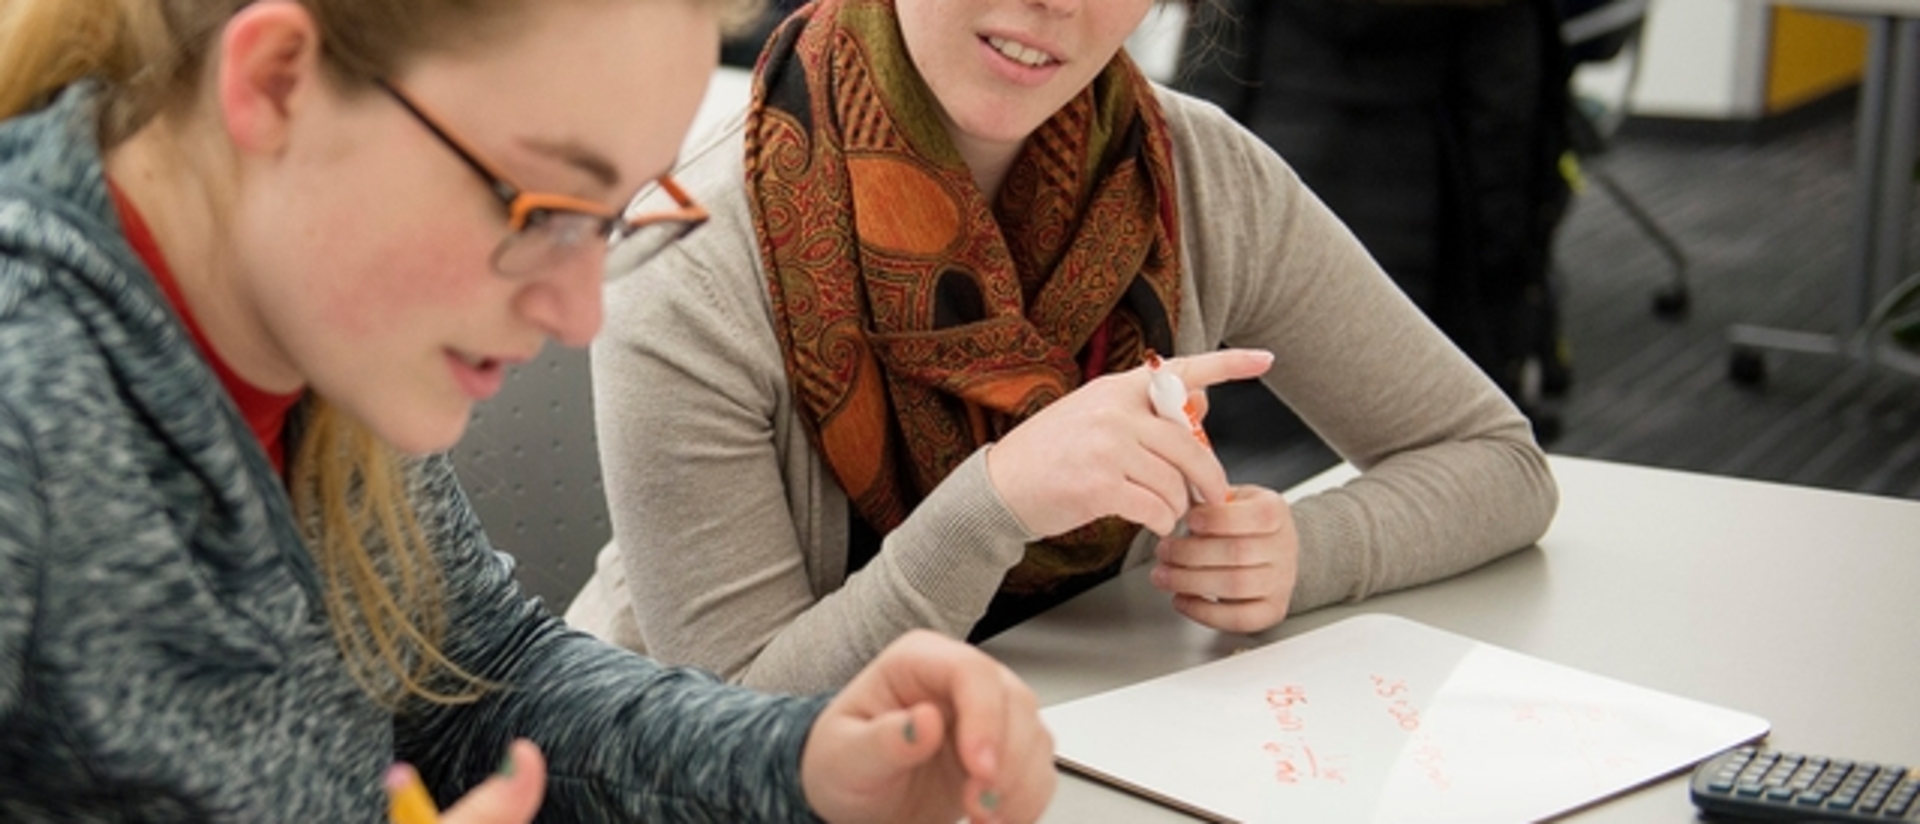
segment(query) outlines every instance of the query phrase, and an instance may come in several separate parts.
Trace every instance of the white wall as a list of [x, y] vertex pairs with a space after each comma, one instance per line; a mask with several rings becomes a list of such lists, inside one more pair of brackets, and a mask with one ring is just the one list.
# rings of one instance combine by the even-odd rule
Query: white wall
[[1767, 6], [1762, 0], [1653, 0], [1645, 31], [1644, 50], [1633, 111], [1645, 115], [1701, 119], [1754, 119], [1763, 115]]

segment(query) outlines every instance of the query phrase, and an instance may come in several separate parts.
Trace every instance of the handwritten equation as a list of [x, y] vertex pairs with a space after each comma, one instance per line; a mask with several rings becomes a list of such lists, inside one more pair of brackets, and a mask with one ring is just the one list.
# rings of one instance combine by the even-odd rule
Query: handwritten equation
[[1306, 738], [1305, 709], [1308, 701], [1305, 689], [1295, 683], [1266, 690], [1265, 703], [1275, 723], [1283, 734], [1276, 739], [1264, 742], [1261, 749], [1272, 760], [1274, 781], [1283, 785], [1296, 785], [1306, 781], [1346, 784], [1345, 756], [1324, 754], [1316, 751]]
[[[1323, 748], [1317, 750], [1308, 737], [1307, 709], [1309, 701], [1306, 689], [1297, 683], [1266, 689], [1263, 699], [1268, 712], [1280, 734], [1262, 743], [1261, 750], [1271, 761], [1274, 781], [1283, 785], [1296, 785], [1310, 781], [1345, 784], [1349, 776], [1346, 756], [1334, 754]], [[1433, 788], [1443, 792], [1451, 788], [1452, 783], [1447, 774], [1447, 755], [1444, 747], [1422, 728], [1422, 715], [1404, 680], [1373, 674], [1369, 676], [1371, 694], [1379, 699], [1387, 716], [1396, 727], [1409, 735], [1413, 762]]]
[[1410, 698], [1410, 691], [1404, 680], [1373, 674], [1369, 676], [1373, 694], [1384, 702], [1387, 713], [1399, 728], [1409, 733], [1413, 739], [1412, 760], [1432, 787], [1443, 792], [1451, 788], [1453, 782], [1447, 777], [1445, 749], [1428, 734], [1421, 729], [1422, 717], [1418, 707]]
[[1554, 704], [1535, 702], [1515, 702], [1512, 706], [1512, 719], [1516, 725], [1546, 731], [1550, 729], [1559, 732], [1564, 750], [1582, 761], [1590, 774], [1597, 776], [1621, 770], [1638, 768], [1642, 760], [1609, 744], [1606, 730], [1619, 721], [1606, 707], [1595, 704]]

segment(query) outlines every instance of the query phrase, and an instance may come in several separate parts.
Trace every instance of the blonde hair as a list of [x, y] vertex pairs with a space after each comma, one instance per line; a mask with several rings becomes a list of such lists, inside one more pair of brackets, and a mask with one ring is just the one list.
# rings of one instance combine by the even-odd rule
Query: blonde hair
[[[441, 570], [411, 501], [406, 460], [358, 421], [316, 395], [290, 464], [288, 488], [323, 581], [325, 604], [335, 638], [352, 677], [374, 698], [394, 707], [410, 697], [440, 703], [475, 701], [491, 685], [460, 667], [442, 653], [446, 621]], [[104, 148], [119, 144], [157, 116], [190, 106], [205, 62], [228, 18], [254, 0], [0, 0], [0, 119], [40, 107], [63, 87], [85, 78], [100, 82], [99, 140]], [[506, 31], [514, 13], [543, 0], [297, 0], [315, 19], [328, 69], [340, 80], [363, 83], [392, 74], [407, 57]], [[753, 16], [758, 0], [682, 0], [714, 8], [729, 27]]]

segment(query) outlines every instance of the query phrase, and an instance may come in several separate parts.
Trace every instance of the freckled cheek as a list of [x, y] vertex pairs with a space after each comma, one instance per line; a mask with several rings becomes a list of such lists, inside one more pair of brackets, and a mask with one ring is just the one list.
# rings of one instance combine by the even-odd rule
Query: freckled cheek
[[355, 271], [334, 279], [320, 297], [321, 310], [329, 325], [351, 335], [384, 336], [418, 327], [429, 316], [451, 312], [471, 304], [493, 276], [488, 263], [490, 248], [486, 242], [455, 233], [422, 231], [420, 237], [461, 238], [455, 241], [429, 242], [403, 237], [363, 249], [353, 255]]

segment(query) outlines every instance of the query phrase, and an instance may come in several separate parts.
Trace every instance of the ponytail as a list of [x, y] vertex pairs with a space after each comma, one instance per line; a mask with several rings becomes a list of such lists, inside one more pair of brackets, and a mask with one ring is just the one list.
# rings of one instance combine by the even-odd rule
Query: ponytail
[[0, 0], [0, 120], [44, 106], [61, 89], [81, 79], [95, 79], [105, 84], [100, 132], [103, 145], [115, 145], [147, 122], [186, 88], [185, 82], [199, 66], [220, 23], [247, 0], [183, 3], [160, 0]]

